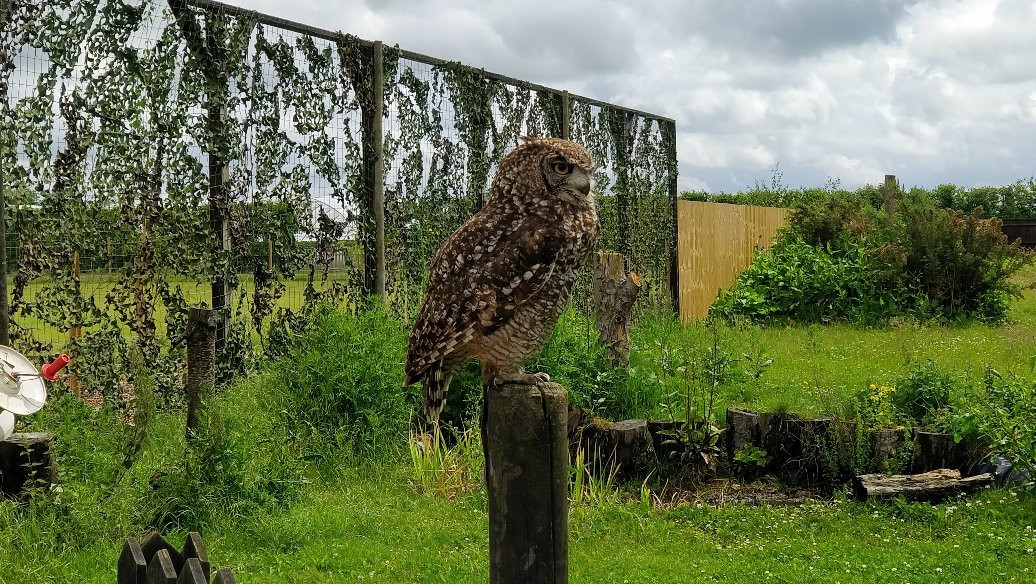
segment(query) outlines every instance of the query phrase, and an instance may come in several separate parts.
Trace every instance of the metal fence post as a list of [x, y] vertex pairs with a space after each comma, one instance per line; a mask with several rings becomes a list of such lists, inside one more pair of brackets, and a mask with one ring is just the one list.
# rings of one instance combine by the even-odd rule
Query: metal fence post
[[[226, 190], [229, 179], [229, 168], [218, 152], [217, 142], [222, 139], [225, 129], [226, 105], [213, 96], [209, 96], [208, 108], [208, 123], [211, 134], [208, 156], [209, 160], [209, 195], [208, 199], [210, 220], [210, 228], [215, 238], [213, 251], [217, 259], [212, 285], [212, 308], [217, 311], [225, 311], [229, 302], [229, 289], [226, 272], [230, 267], [219, 260], [221, 256], [225, 257], [230, 250], [229, 225], [223, 208], [226, 202]], [[226, 338], [226, 319], [217, 326], [215, 340], [217, 354], [224, 348]]]
[[373, 93], [373, 122], [372, 135], [374, 159], [372, 194], [372, 205], [375, 229], [375, 259], [374, 292], [382, 302], [386, 302], [386, 270], [385, 225], [384, 179], [385, 171], [383, 121], [384, 111], [384, 90], [383, 45], [382, 41], [375, 41], [372, 46], [373, 56], [373, 69], [372, 73]]
[[5, 169], [0, 166], [0, 345], [8, 346], [10, 342], [9, 335], [9, 315], [7, 277], [7, 247], [6, 224], [5, 178]]
[[680, 317], [680, 298], [678, 252], [679, 244], [678, 199], [679, 199], [677, 182], [678, 174], [677, 148], [676, 141], [677, 134], [675, 120], [666, 122], [659, 121], [659, 127], [665, 139], [665, 145], [667, 152], [667, 157], [671, 164], [668, 180], [668, 192], [671, 206], [672, 220], [669, 266], [669, 283], [673, 313]]

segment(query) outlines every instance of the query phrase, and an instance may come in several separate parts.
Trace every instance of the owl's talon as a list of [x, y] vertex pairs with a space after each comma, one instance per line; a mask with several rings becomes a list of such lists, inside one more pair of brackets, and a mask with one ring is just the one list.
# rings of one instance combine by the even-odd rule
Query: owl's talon
[[540, 382], [546, 383], [552, 381], [548, 373], [542, 372], [538, 372], [533, 374]]

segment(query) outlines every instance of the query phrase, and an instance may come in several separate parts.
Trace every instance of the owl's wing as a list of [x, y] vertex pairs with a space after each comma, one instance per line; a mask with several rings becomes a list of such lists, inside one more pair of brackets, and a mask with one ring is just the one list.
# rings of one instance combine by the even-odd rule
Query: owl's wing
[[483, 239], [487, 225], [466, 225], [441, 248], [433, 259], [426, 297], [410, 339], [405, 369], [407, 385], [421, 381], [428, 372], [451, 358], [456, 350], [478, 335], [490, 334], [509, 321], [517, 308], [532, 297], [561, 271], [556, 269], [564, 242], [563, 232], [554, 226], [532, 220], [520, 230], [512, 228], [492, 239]]
[[478, 288], [471, 285], [479, 275], [479, 266], [485, 266], [482, 255], [489, 255], [485, 248], [493, 244], [486, 241], [486, 233], [496, 233], [500, 228], [497, 218], [478, 213], [451, 235], [431, 259], [429, 279], [423, 304], [409, 340], [407, 360], [405, 366], [405, 386], [422, 381], [428, 373], [450, 359], [454, 352], [472, 339], [477, 330], [474, 315]]
[[533, 223], [526, 229], [502, 243], [486, 262], [482, 270], [484, 277], [477, 279], [475, 306], [477, 310], [477, 324], [482, 334], [489, 334], [498, 329], [511, 319], [518, 307], [527, 302], [546, 286], [551, 285], [551, 278], [559, 278], [563, 272], [558, 266], [565, 241], [564, 235], [557, 226]]

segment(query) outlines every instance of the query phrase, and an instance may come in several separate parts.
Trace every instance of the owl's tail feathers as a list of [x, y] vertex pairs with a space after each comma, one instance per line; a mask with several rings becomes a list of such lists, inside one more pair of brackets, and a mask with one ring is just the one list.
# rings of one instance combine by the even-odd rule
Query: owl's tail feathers
[[435, 368], [429, 372], [423, 381], [423, 403], [425, 416], [430, 425], [434, 426], [438, 424], [439, 418], [445, 403], [446, 395], [453, 375], [441, 368]]

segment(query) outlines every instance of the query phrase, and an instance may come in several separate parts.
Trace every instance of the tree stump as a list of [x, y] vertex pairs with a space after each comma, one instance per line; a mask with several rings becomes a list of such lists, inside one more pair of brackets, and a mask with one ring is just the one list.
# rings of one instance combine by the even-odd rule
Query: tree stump
[[656, 457], [655, 441], [646, 420], [629, 420], [614, 422], [599, 420], [584, 429], [582, 443], [586, 459], [598, 461], [598, 469], [610, 472], [613, 466], [617, 469], [617, 474], [627, 476], [637, 473], [645, 469]]
[[568, 480], [567, 392], [559, 385], [552, 382], [533, 385], [508, 384], [487, 392], [484, 409], [484, 445], [489, 514], [490, 584], [567, 584]]
[[624, 256], [619, 253], [600, 252], [595, 268], [593, 296], [596, 310], [597, 327], [601, 342], [609, 349], [613, 365], [624, 365], [628, 363], [630, 347], [628, 328], [634, 303], [643, 289], [643, 281], [635, 272], [626, 273]]
[[961, 453], [962, 447], [954, 442], [952, 434], [932, 432], [918, 430], [914, 434], [914, 438], [917, 448], [912, 460], [911, 469], [912, 473], [920, 473], [943, 468], [955, 468], [962, 471], [965, 464], [965, 458]]
[[21, 498], [34, 487], [47, 487], [57, 483], [58, 474], [54, 446], [54, 435], [49, 433], [15, 433], [0, 442], [0, 494], [7, 496]]
[[727, 428], [725, 434], [725, 440], [728, 463], [733, 464], [737, 452], [747, 446], [760, 446], [761, 442], [759, 413], [731, 407], [726, 410], [726, 418]]
[[853, 481], [853, 491], [856, 498], [860, 500], [878, 499], [901, 496], [908, 500], [934, 502], [941, 501], [953, 496], [973, 493], [992, 484], [994, 475], [987, 473], [961, 479], [960, 471], [953, 469], [941, 469], [925, 473], [912, 475], [895, 475], [871, 474], [856, 476]]
[[906, 433], [905, 429], [899, 428], [886, 428], [870, 430], [872, 453], [871, 466], [875, 469], [881, 470], [885, 469], [888, 462], [896, 457], [897, 452], [906, 439]]

